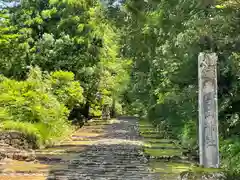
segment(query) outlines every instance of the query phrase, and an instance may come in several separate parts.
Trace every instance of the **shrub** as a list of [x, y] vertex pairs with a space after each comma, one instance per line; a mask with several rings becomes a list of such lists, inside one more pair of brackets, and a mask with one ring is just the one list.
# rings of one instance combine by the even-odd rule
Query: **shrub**
[[117, 101], [116, 100], [115, 106], [115, 110], [117, 115], [119, 115], [123, 114], [123, 109], [121, 104]]
[[71, 127], [67, 119], [69, 115], [69, 108], [72, 108], [76, 103], [84, 101], [82, 93], [83, 91], [78, 82], [74, 81], [74, 77], [73, 73], [69, 72], [58, 71], [51, 74], [51, 77], [47, 74], [43, 74], [39, 68], [31, 68], [28, 77], [25, 81], [18, 81], [9, 79], [2, 76], [0, 78], [0, 122], [3, 129], [11, 129], [18, 130], [37, 137], [40, 143], [49, 143], [71, 131]]
[[48, 124], [53, 122], [57, 119], [59, 120], [67, 118], [69, 112], [66, 107], [62, 104], [58, 102], [57, 98], [43, 86], [38, 86], [44, 83], [37, 81], [39, 80], [31, 81], [27, 80], [18, 82], [19, 81], [11, 80], [7, 79], [0, 84], [1, 91], [0, 102], [0, 107], [5, 108], [8, 112], [14, 119], [15, 121], [36, 122], [48, 123]]
[[51, 73], [50, 79], [51, 81], [51, 85], [53, 93], [61, 103], [65, 104], [70, 110], [77, 104], [78, 104], [82, 103], [84, 99], [83, 94], [83, 90], [79, 82], [75, 81], [74, 80], [74, 74], [71, 72], [58, 71]]
[[1, 107], [0, 108], [0, 123], [7, 120], [11, 120], [12, 118], [9, 114], [7, 110]]
[[93, 102], [90, 106], [89, 112], [90, 116], [95, 117], [101, 117], [102, 115], [102, 113], [101, 106], [96, 103], [94, 104]]
[[228, 173], [233, 173], [240, 174], [240, 143], [239, 138], [232, 138], [224, 141], [220, 141], [221, 143], [220, 148], [222, 163], [223, 167], [227, 169], [230, 172]]
[[194, 149], [196, 147], [197, 143], [197, 138], [196, 123], [193, 121], [187, 121], [189, 122], [185, 123], [184, 128], [183, 126], [182, 132], [180, 136], [181, 142], [183, 146], [184, 147], [190, 149]]

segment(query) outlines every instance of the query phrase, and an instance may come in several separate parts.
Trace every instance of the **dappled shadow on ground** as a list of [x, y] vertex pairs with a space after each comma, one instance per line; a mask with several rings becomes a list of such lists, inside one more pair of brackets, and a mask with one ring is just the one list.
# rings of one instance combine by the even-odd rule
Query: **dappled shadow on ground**
[[[169, 156], [175, 154], [179, 155], [179, 152], [172, 142], [171, 140], [161, 139], [155, 139], [156, 134], [150, 127], [146, 128], [154, 133], [145, 133], [150, 138], [145, 138], [144, 143], [139, 133], [137, 126], [138, 123], [136, 119], [129, 119], [125, 118], [118, 121], [114, 121], [110, 124], [104, 126], [102, 122], [91, 123], [89, 126], [85, 126], [59, 145], [47, 149], [41, 150], [37, 152], [37, 162], [25, 162], [9, 160], [8, 165], [2, 169], [2, 172], [7, 174], [0, 176], [0, 180], [47, 180], [45, 179], [54, 180], [80, 180], [95, 179], [99, 180], [116, 179], [136, 180], [140, 179], [153, 180], [157, 179], [166, 180], [176, 179], [180, 173], [187, 171], [191, 168], [191, 164], [175, 159], [172, 161], [162, 159], [163, 156]], [[143, 154], [143, 144], [145, 147], [145, 153], [153, 154], [156, 157], [162, 157], [159, 159], [150, 159], [147, 161]], [[229, 178], [229, 180], [237, 180], [239, 176]], [[157, 173], [149, 172], [148, 167], [150, 167]]]
[[23, 179], [30, 176], [37, 180], [41, 177], [42, 179], [57, 180], [68, 180], [106, 179], [143, 179], [150, 180], [159, 179], [159, 175], [148, 172], [147, 162], [142, 153], [142, 144], [141, 139], [138, 133], [137, 124], [137, 120], [133, 118], [131, 119], [123, 118], [108, 125], [104, 125], [96, 123], [92, 126], [85, 126], [72, 136], [71, 138], [60, 145], [37, 152], [37, 158], [38, 162], [36, 163], [26, 165], [26, 168], [18, 168], [13, 166], [21, 167], [23, 163], [17, 165], [13, 163], [12, 168], [14, 171], [11, 178], [8, 170], [8, 176], [0, 176], [0, 179], [8, 177], [8, 180], [12, 180], [14, 176], [19, 178], [17, 180]]
[[146, 160], [141, 152], [142, 143], [136, 127], [137, 122], [136, 119], [129, 119], [125, 120], [121, 119], [121, 120], [110, 125], [105, 126], [104, 129], [105, 134], [100, 136], [92, 137], [88, 137], [89, 142], [95, 142], [88, 145], [81, 153], [77, 153], [75, 158], [69, 159], [69, 161], [64, 163], [65, 167], [57, 169], [51, 170], [49, 174], [47, 179], [74, 179], [78, 180], [83, 179], [83, 180], [90, 179], [134, 179], [148, 179], [150, 180], [159, 179], [159, 176], [150, 173], [147, 168], [147, 164]]
[[198, 165], [197, 161], [193, 160], [192, 161], [192, 157], [185, 157], [183, 152], [187, 150], [181, 148], [174, 140], [166, 139], [161, 139], [161, 132], [159, 132], [157, 128], [153, 127], [149, 122], [145, 121], [140, 121], [140, 130], [141, 134], [144, 138], [145, 145], [144, 150], [149, 159], [149, 167], [151, 167], [153, 171], [158, 172], [161, 180], [177, 180], [175, 179], [184, 180], [204, 180], [202, 179], [211, 180], [219, 180], [226, 176], [225, 180], [240, 180], [240, 175], [228, 175], [223, 172], [223, 169], [209, 169], [203, 168]]

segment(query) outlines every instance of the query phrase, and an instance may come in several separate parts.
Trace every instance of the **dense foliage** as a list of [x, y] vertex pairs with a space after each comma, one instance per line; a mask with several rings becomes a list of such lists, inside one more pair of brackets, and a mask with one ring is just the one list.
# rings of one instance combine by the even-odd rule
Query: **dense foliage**
[[[99, 1], [95, 0], [34, 0], [12, 1], [4, 0], [0, 2], [0, 70], [1, 74], [0, 107], [0, 111], [1, 127], [7, 129], [16, 129], [31, 132], [36, 135], [41, 137], [43, 141], [56, 138], [62, 134], [70, 128], [69, 123], [67, 119], [77, 120], [79, 121], [83, 118], [90, 118], [94, 116], [101, 117], [103, 107], [107, 107], [113, 112], [111, 114], [122, 113], [121, 102], [121, 95], [125, 88], [129, 78], [128, 71], [132, 61], [119, 55], [119, 32], [111, 22], [104, 18], [103, 7]], [[28, 67], [37, 67], [32, 70]]]
[[[216, 52], [218, 56], [218, 80], [219, 114], [221, 142], [221, 148], [224, 166], [236, 172], [240, 171], [240, 165], [237, 161], [240, 157], [239, 150], [239, 130], [240, 124], [239, 115], [240, 111], [239, 107], [240, 41], [240, 5], [238, 0], [215, 0], [210, 1], [202, 0], [125, 0], [119, 1], [107, 0], [23, 0], [11, 4], [1, 1], [0, 22], [0, 72], [5, 76], [1, 76], [1, 95], [0, 118], [1, 122], [15, 121], [17, 123], [42, 123], [40, 126], [53, 123], [64, 121], [76, 106], [81, 107], [81, 112], [85, 117], [96, 116], [101, 116], [103, 107], [110, 107], [112, 115], [125, 111], [148, 119], [161, 130], [164, 136], [177, 138], [183, 146], [193, 150], [197, 150], [198, 112], [197, 95], [198, 90], [197, 67], [197, 59], [199, 52]], [[39, 66], [42, 71], [38, 70], [29, 72], [28, 66]], [[232, 161], [227, 161], [231, 157]]]
[[[0, 85], [0, 99], [1, 129], [10, 129], [19, 130], [31, 135], [36, 136], [39, 145], [48, 143], [52, 140], [66, 134], [71, 131], [71, 127], [67, 120], [70, 109], [69, 104], [73, 102], [77, 102], [81, 103], [83, 100], [82, 95], [83, 91], [79, 83], [70, 78], [72, 74], [68, 72], [58, 71], [55, 72], [50, 75], [42, 73], [39, 68], [30, 69], [27, 79], [23, 81], [17, 81], [1, 76]], [[71, 85], [65, 88], [63, 84], [60, 88], [56, 87], [56, 81], [66, 80], [63, 82]], [[72, 86], [76, 84], [79, 86]]]
[[92, 0], [85, 1], [71, 0], [62, 1], [58, 0], [50, 1], [46, 0], [42, 1], [23, 0], [18, 4], [6, 6], [1, 12], [1, 25], [0, 44], [1, 48], [0, 59], [0, 71], [6, 76], [22, 80], [26, 78], [28, 65], [38, 66], [44, 71], [50, 72], [58, 70], [70, 71], [75, 74], [75, 79], [81, 81], [81, 84], [84, 89], [85, 105], [88, 112], [90, 106], [95, 106], [96, 94], [98, 92], [102, 93], [101, 100], [105, 103], [111, 104], [112, 96], [117, 96], [122, 90], [124, 82], [126, 82], [128, 75], [126, 68], [130, 63], [130, 61], [119, 57], [118, 32], [103, 16], [100, 3]]
[[221, 142], [221, 152], [223, 160], [223, 165], [232, 170], [239, 171], [239, 163], [237, 159], [239, 158], [239, 135], [238, 131], [240, 123], [239, 118], [239, 75], [240, 41], [239, 30], [240, 24], [239, 1], [216, 0], [218, 1], [178, 0], [179, 1], [160, 0], [143, 1], [126, 0], [121, 8], [115, 7], [116, 13], [112, 10], [113, 6], [109, 11], [108, 16], [117, 26], [122, 27], [122, 55], [133, 58], [133, 64], [129, 89], [126, 93], [125, 106], [132, 113], [147, 118], [154, 124], [161, 129], [162, 134], [170, 138], [177, 138], [183, 146], [190, 149], [191, 151], [198, 150], [197, 144], [198, 136], [198, 79], [197, 60], [199, 52], [216, 52], [218, 56], [218, 80], [219, 114]]

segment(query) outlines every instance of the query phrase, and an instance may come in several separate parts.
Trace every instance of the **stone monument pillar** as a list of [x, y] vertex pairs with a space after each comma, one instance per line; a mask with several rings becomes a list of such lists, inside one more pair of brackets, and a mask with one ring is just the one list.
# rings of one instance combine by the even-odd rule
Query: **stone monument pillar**
[[200, 160], [200, 164], [208, 168], [210, 167], [215, 168], [219, 168], [219, 149], [218, 126], [218, 113], [217, 90], [217, 55], [214, 53], [200, 53], [198, 59], [198, 64], [199, 98], [199, 140]]

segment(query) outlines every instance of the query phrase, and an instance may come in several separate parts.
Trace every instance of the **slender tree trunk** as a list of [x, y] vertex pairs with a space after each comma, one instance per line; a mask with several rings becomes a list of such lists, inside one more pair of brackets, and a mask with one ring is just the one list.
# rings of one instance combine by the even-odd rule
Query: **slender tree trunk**
[[88, 100], [87, 101], [84, 107], [84, 114], [85, 118], [89, 119], [90, 117], [89, 116], [89, 112], [90, 104]]
[[113, 100], [111, 110], [111, 117], [114, 118], [116, 117], [115, 104], [116, 102], [114, 97]]

